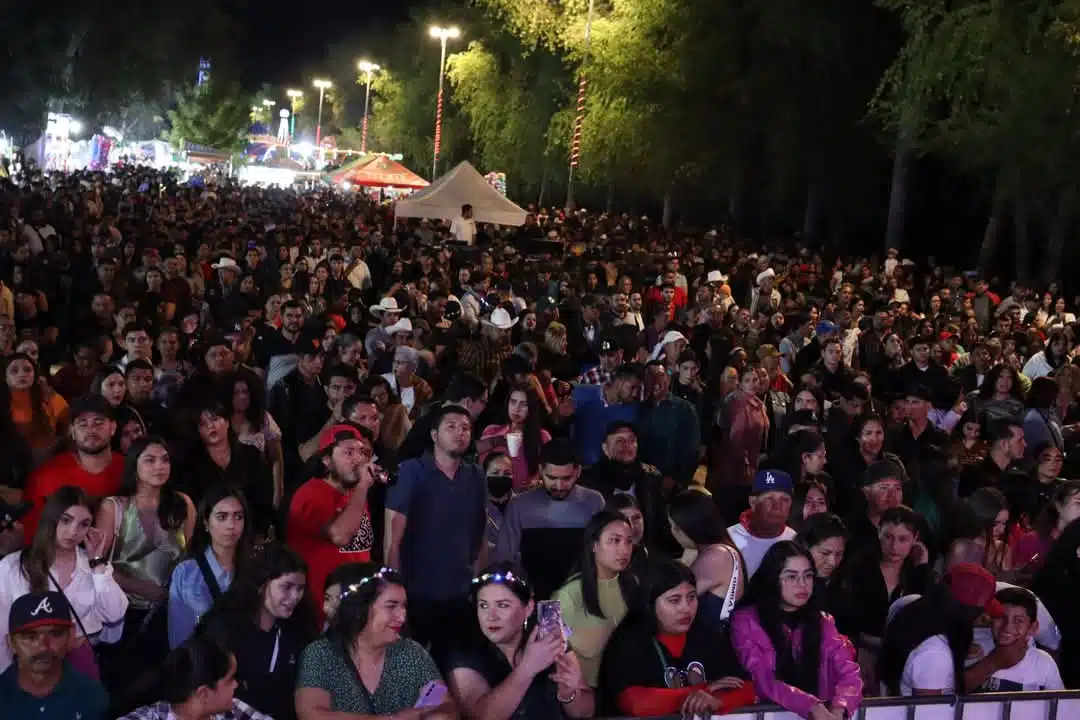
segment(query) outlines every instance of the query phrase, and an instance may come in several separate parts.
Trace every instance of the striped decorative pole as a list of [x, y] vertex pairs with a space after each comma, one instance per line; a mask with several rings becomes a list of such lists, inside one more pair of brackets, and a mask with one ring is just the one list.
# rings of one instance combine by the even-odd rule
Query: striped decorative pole
[[585, 110], [585, 105], [587, 81], [585, 70], [589, 60], [591, 45], [591, 25], [594, 13], [594, 0], [589, 0], [584, 36], [584, 51], [581, 69], [579, 73], [579, 85], [575, 119], [570, 151], [570, 162], [568, 176], [567, 196], [565, 208], [569, 210], [574, 209], [573, 185], [575, 169], [580, 165], [581, 143]]
[[434, 26], [429, 29], [431, 37], [439, 39], [441, 46], [435, 129], [434, 136], [434, 146], [432, 180], [437, 179], [438, 164], [441, 142], [441, 127], [443, 108], [444, 76], [446, 57], [447, 40], [460, 37], [460, 30], [455, 26], [445, 28]]

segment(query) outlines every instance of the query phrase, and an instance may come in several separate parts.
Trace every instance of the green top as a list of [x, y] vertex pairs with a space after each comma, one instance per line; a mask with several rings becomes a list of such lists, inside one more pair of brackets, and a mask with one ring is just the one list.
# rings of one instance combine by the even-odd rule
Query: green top
[[553, 594], [552, 599], [560, 601], [563, 619], [571, 630], [569, 642], [571, 648], [579, 658], [584, 676], [591, 687], [597, 687], [603, 651], [611, 635], [627, 613], [628, 609], [617, 578], [609, 580], [600, 580], [597, 585], [599, 605], [605, 617], [598, 617], [588, 613], [584, 603], [580, 578], [574, 578]]
[[327, 692], [331, 699], [330, 711], [363, 714], [386, 715], [412, 708], [418, 700], [421, 689], [430, 681], [442, 681], [441, 675], [429, 655], [422, 646], [410, 639], [402, 639], [387, 648], [382, 674], [374, 694], [369, 693], [360, 680], [356, 670], [339, 645], [325, 637], [310, 644], [302, 653], [297, 683], [297, 688], [318, 688]]

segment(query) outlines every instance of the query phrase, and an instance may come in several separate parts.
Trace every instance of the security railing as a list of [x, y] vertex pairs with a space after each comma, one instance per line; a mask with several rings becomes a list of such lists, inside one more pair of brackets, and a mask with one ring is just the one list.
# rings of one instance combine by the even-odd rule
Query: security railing
[[[1011, 692], [983, 693], [963, 696], [943, 695], [906, 697], [866, 698], [850, 720], [1080, 720], [1080, 691], [1025, 691]], [[745, 707], [729, 714], [712, 716], [712, 720], [799, 720], [799, 716], [784, 710], [780, 706], [763, 704]], [[661, 720], [680, 720], [679, 716], [670, 716]], [[630, 720], [627, 718], [612, 718], [608, 720]]]

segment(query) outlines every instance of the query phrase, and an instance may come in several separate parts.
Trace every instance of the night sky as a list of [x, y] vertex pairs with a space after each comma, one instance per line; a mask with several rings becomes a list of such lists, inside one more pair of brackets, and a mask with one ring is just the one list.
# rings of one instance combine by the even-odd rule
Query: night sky
[[241, 9], [233, 10], [234, 18], [247, 30], [241, 54], [244, 64], [244, 83], [253, 87], [263, 82], [285, 84], [300, 81], [304, 74], [318, 69], [324, 63], [327, 45], [347, 38], [377, 19], [389, 24], [407, 19], [411, 8], [425, 4], [423, 0], [321, 0], [317, 2], [286, 2], [282, 0], [247, 0]]

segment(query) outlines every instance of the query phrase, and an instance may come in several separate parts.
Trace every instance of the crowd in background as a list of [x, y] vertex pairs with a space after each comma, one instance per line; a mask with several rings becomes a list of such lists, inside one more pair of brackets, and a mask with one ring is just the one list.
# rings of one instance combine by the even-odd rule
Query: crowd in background
[[663, 230], [644, 218], [534, 208], [520, 229], [477, 224], [468, 205], [451, 221], [403, 222], [363, 195], [188, 183], [156, 171], [129, 169], [113, 173], [31, 174], [0, 186], [0, 406], [0, 608], [0, 703], [14, 718], [320, 720], [340, 716], [523, 718], [706, 715], [766, 701], [813, 720], [842, 720], [857, 710], [862, 697], [1080, 688], [1080, 627], [1068, 605], [1080, 590], [1080, 367], [1080, 327], [1059, 287], [1033, 288], [901, 257], [829, 256], [799, 240], [750, 240], [727, 228]]

